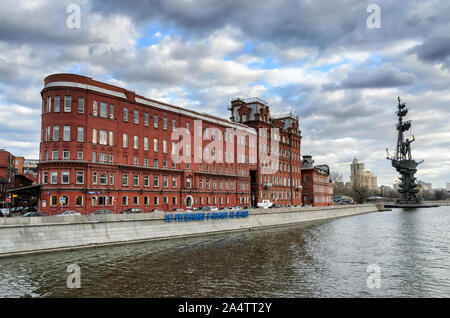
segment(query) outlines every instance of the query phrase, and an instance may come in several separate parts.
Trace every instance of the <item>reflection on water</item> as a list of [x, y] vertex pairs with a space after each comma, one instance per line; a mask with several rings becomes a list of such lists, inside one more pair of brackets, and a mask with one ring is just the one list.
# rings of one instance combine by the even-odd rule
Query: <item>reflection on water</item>
[[[449, 234], [450, 206], [431, 209], [396, 210], [310, 223], [283, 228], [194, 238], [134, 244], [4, 258], [0, 258], [0, 297], [7, 297], [450, 297], [450, 271]], [[67, 289], [66, 280], [70, 274], [66, 271], [69, 264], [77, 264], [81, 269], [81, 289]], [[367, 268], [371, 263], [380, 266], [381, 285], [379, 289], [369, 289], [366, 283], [368, 277]]]

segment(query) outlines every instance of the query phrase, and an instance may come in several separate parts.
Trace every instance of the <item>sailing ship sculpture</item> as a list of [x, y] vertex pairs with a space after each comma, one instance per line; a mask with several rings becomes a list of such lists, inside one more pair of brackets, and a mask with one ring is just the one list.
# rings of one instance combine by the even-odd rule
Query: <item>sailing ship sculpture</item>
[[417, 170], [417, 166], [424, 161], [417, 161], [412, 158], [411, 149], [411, 143], [415, 141], [414, 134], [411, 139], [407, 138], [405, 139], [405, 134], [411, 127], [411, 121], [404, 121], [404, 118], [408, 112], [405, 103], [401, 103], [400, 97], [398, 97], [398, 109], [397, 114], [398, 118], [397, 131], [397, 145], [395, 154], [391, 157], [387, 156], [387, 159], [392, 161], [392, 166], [401, 174], [399, 186], [400, 197], [396, 202], [395, 207], [412, 207], [423, 206], [421, 203], [421, 199], [416, 196], [419, 191], [417, 188], [418, 184], [416, 181], [415, 174]]

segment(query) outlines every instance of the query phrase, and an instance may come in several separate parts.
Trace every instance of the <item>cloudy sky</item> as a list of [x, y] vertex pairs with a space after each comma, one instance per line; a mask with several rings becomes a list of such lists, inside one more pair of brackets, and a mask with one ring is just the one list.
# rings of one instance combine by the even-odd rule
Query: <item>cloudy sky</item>
[[[329, 164], [332, 170], [340, 172], [347, 181], [354, 155], [378, 176], [378, 184], [392, 185], [398, 175], [386, 159], [386, 148], [394, 149], [397, 96], [401, 96], [409, 108], [408, 119], [413, 120], [413, 156], [426, 160], [419, 168], [418, 179], [432, 183], [434, 188], [443, 187], [450, 181], [450, 1], [369, 1], [353, 0], [301, 1], [181, 0], [149, 1], [3, 0], [0, 15], [0, 147], [29, 158], [38, 158], [41, 97], [44, 77], [53, 73], [68, 72], [81, 74], [135, 91], [150, 98], [228, 118], [227, 107], [233, 97], [259, 97], [271, 103], [271, 113], [279, 113], [291, 110], [299, 114], [302, 133], [302, 154], [311, 154], [317, 164]], [[76, 24], [74, 5], [80, 9], [79, 29]], [[379, 18], [370, 4], [376, 4], [380, 11]]]

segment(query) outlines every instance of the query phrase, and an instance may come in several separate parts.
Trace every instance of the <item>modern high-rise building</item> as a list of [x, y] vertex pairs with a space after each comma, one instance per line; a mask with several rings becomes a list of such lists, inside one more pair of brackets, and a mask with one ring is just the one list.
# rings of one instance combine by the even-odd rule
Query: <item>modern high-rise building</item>
[[355, 157], [352, 162], [350, 166], [350, 182], [351, 186], [357, 185], [359, 186], [363, 186], [370, 190], [374, 190], [377, 189], [377, 178], [372, 172], [365, 170], [365, 164], [358, 162], [357, 158]]

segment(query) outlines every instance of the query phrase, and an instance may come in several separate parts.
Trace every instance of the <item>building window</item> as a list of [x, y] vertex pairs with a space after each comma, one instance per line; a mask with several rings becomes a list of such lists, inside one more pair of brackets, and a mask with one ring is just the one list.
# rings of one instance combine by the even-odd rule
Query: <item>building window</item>
[[154, 187], [159, 187], [159, 177], [158, 176], [154, 176]]
[[98, 116], [98, 106], [97, 101], [94, 100], [93, 103], [93, 116]]
[[139, 203], [139, 197], [135, 196], [133, 198], [133, 202], [134, 206], [137, 206]]
[[96, 162], [96, 152], [92, 152], [92, 162]]
[[159, 198], [160, 197], [156, 196], [154, 198], [154, 205], [159, 205]]
[[144, 198], [144, 205], [147, 206], [149, 205], [149, 198], [150, 197], [146, 196]]
[[128, 148], [128, 141], [127, 134], [125, 133], [123, 133], [123, 148]]
[[128, 176], [127, 174], [123, 174], [123, 186], [128, 186]]
[[52, 160], [57, 160], [59, 159], [58, 150], [53, 150], [52, 153]]
[[52, 206], [56, 206], [57, 204], [57, 196], [51, 196], [50, 205]]
[[176, 119], [172, 119], [172, 131], [175, 131], [176, 127]]
[[63, 150], [63, 158], [61, 159], [65, 160], [69, 160], [70, 158], [70, 151], [66, 150]]
[[60, 112], [60, 96], [54, 96], [54, 112]]
[[99, 133], [99, 143], [102, 145], [107, 145], [107, 131], [103, 130], [100, 130]]
[[154, 128], [158, 128], [158, 115], [154, 115]]
[[177, 198], [178, 197], [174, 196], [172, 198], [172, 204], [175, 205], [177, 204]]
[[53, 184], [57, 184], [58, 172], [56, 171], [52, 171], [51, 174], [51, 178], [50, 183]]
[[64, 112], [71, 112], [71, 96], [65, 96], [64, 99]]
[[48, 172], [44, 172], [43, 175], [43, 184], [47, 184], [48, 182]]
[[101, 175], [100, 173], [100, 185], [107, 185], [107, 177], [106, 173], [102, 173]]
[[176, 153], [176, 143], [174, 142], [172, 142], [171, 153], [173, 155], [177, 154]]
[[154, 152], [158, 152], [158, 139], [154, 139]]
[[137, 124], [139, 123], [139, 114], [138, 110], [134, 110], [134, 123]]
[[94, 128], [92, 130], [92, 142], [93, 144], [97, 144], [97, 130], [98, 129]]
[[167, 130], [167, 118], [165, 115], [163, 118], [163, 129], [166, 130]]
[[138, 157], [134, 157], [133, 159], [133, 163], [136, 167], [138, 164]]
[[168, 178], [169, 177], [165, 176], [163, 178], [163, 187], [166, 188], [168, 187]]
[[149, 125], [149, 114], [148, 112], [144, 112], [144, 125], [147, 126]]
[[100, 102], [100, 117], [105, 118], [107, 118], [107, 105], [108, 107], [107, 103], [103, 102]]
[[123, 120], [128, 122], [128, 109], [129, 108], [125, 107], [123, 109]]
[[84, 128], [82, 127], [78, 127], [77, 132], [77, 141], [79, 142], [83, 142], [84, 140]]
[[85, 98], [82, 97], [78, 98], [78, 113], [84, 113], [84, 99]]
[[144, 151], [148, 151], [148, 150], [149, 144], [148, 146], [149, 142], [148, 137], [144, 137]]
[[134, 149], [138, 149], [138, 136], [134, 136]]
[[114, 173], [110, 173], [110, 185], [114, 185]]
[[133, 178], [133, 185], [135, 186], [139, 186], [139, 175], [134, 175]]
[[97, 172], [94, 172], [93, 175], [93, 184], [96, 185], [97, 183]]
[[164, 197], [163, 200], [164, 204], [168, 204], [168, 197]]
[[54, 126], [53, 131], [53, 141], [58, 141], [59, 139], [59, 126]]
[[163, 153], [167, 153], [167, 147], [168, 149], [167, 144], [167, 140], [163, 140]]
[[64, 126], [63, 141], [70, 141], [70, 126]]
[[187, 188], [191, 188], [191, 178], [187, 178], [186, 181], [186, 186]]
[[190, 123], [188, 122], [186, 122], [186, 130], [187, 134], [190, 134]]
[[50, 113], [51, 111], [51, 96], [48, 96], [47, 99], [47, 112]]
[[149, 187], [149, 176], [144, 176], [144, 187]]
[[126, 196], [122, 197], [122, 204], [123, 206], [127, 206], [128, 204], [128, 198], [129, 197]]
[[110, 119], [114, 119], [114, 105], [112, 104], [110, 104], [110, 110], [109, 117]]
[[109, 133], [109, 145], [111, 146], [115, 145], [114, 144], [113, 132], [111, 130]]
[[154, 168], [158, 168], [158, 159], [154, 159], [154, 163], [153, 166]]
[[76, 183], [79, 184], [83, 184], [84, 182], [84, 172], [80, 172], [80, 171], [76, 173]]
[[77, 196], [76, 199], [76, 206], [83, 206], [83, 197], [81, 196]]
[[172, 179], [172, 188], [176, 188], [177, 186], [177, 179], [178, 178], [174, 177]]

